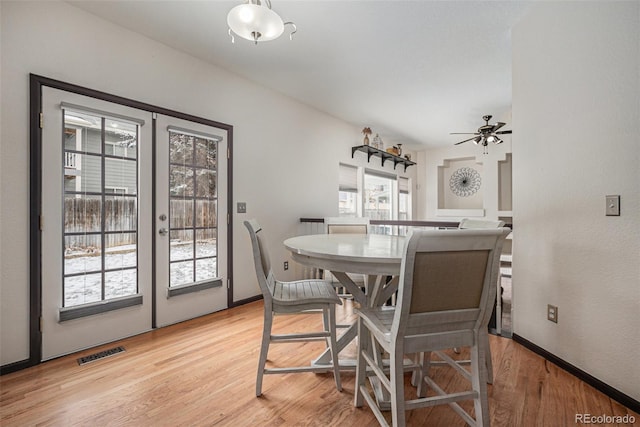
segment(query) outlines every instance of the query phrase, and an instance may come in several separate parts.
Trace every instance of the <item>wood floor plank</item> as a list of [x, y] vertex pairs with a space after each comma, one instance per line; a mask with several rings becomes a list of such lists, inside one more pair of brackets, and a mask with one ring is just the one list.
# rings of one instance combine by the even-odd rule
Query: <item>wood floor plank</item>
[[[355, 375], [349, 372], [342, 373], [344, 392], [337, 392], [332, 375], [308, 373], [264, 376], [263, 397], [256, 398], [254, 394], [257, 363], [262, 327], [262, 301], [252, 303], [46, 362], [40, 365], [0, 377], [0, 424], [4, 427], [27, 426], [307, 426], [378, 425], [369, 408], [353, 408]], [[640, 426], [640, 415], [631, 411], [554, 365], [509, 339], [490, 336], [495, 377], [488, 389], [492, 426], [550, 426], [575, 425], [575, 414], [633, 415]], [[307, 364], [323, 349], [323, 342], [272, 344], [268, 365]], [[407, 426], [464, 426], [464, 422], [447, 406], [410, 411], [407, 415]], [[275, 317], [275, 331], [285, 333], [321, 327], [320, 315]], [[436, 381], [448, 390], [462, 390], [466, 385], [458, 374], [442, 367], [434, 368]], [[76, 359], [118, 345], [125, 346], [125, 352], [80, 366]], [[337, 309], [338, 323], [353, 321], [352, 301]], [[408, 374], [405, 380], [407, 399], [415, 396]], [[356, 346], [350, 345], [342, 352], [341, 357], [354, 357]], [[464, 348], [460, 355], [449, 354], [456, 357], [469, 358]], [[473, 407], [470, 402], [461, 405], [472, 413]]]

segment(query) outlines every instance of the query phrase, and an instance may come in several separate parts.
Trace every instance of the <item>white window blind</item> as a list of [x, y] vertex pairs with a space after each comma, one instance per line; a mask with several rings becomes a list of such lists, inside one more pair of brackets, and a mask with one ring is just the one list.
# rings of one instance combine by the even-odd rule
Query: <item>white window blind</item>
[[350, 192], [357, 193], [358, 190], [357, 185], [357, 167], [352, 166], [340, 163], [339, 166], [339, 191]]
[[397, 176], [394, 174], [382, 171], [370, 169], [365, 169], [365, 174], [368, 175], [377, 177], [382, 178], [393, 180], [393, 181], [397, 180]]
[[409, 194], [409, 179], [404, 177], [399, 177], [398, 182], [398, 189], [399, 193], [404, 194]]

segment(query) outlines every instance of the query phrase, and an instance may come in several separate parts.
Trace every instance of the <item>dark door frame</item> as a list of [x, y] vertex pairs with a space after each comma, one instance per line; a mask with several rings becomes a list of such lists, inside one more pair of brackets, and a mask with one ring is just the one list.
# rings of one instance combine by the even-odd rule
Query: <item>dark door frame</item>
[[[42, 105], [42, 87], [48, 87], [86, 96], [130, 107], [149, 112], [173, 117], [226, 130], [228, 147], [227, 160], [227, 256], [227, 306], [231, 308], [244, 302], [234, 303], [233, 296], [233, 211], [232, 207], [233, 195], [232, 190], [233, 178], [233, 126], [223, 123], [153, 105], [69, 83], [33, 74], [30, 74], [30, 110], [29, 115], [30, 125], [30, 188], [29, 227], [30, 233], [29, 266], [30, 270], [29, 323], [29, 359], [8, 364], [0, 367], [0, 375], [26, 368], [41, 363], [42, 349], [41, 317], [42, 307], [42, 274], [41, 257], [42, 239], [40, 225], [42, 205], [42, 125], [41, 121]], [[153, 228], [155, 231], [155, 199], [153, 209]], [[155, 282], [155, 257], [152, 276]], [[155, 291], [152, 296], [155, 311]], [[153, 126], [153, 137], [155, 142], [155, 126]], [[153, 151], [153, 159], [155, 162], [155, 145]], [[152, 186], [155, 192], [155, 177]]]

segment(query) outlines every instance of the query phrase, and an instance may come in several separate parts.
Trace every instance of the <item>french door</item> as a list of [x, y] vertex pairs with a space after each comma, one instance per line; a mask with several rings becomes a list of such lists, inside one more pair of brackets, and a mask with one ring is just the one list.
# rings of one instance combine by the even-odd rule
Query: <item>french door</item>
[[225, 195], [227, 171], [227, 142], [226, 133], [219, 129], [158, 114], [156, 126], [157, 139], [156, 166], [156, 243], [157, 248], [156, 279], [157, 326], [163, 326], [222, 309], [227, 307], [226, 259], [227, 223], [227, 199]]
[[[162, 326], [225, 308], [227, 303], [226, 266], [226, 172], [226, 133], [220, 129], [153, 114], [145, 111], [44, 86], [42, 92], [42, 197], [41, 220], [42, 262], [41, 327], [43, 360], [147, 331], [156, 326]], [[224, 153], [224, 161], [218, 162], [218, 153]]]

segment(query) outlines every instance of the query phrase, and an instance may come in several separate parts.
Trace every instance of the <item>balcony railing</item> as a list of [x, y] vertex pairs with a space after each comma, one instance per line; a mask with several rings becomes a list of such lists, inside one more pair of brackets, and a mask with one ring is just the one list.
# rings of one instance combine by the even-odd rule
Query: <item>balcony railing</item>
[[65, 169], [76, 169], [77, 161], [76, 163], [77, 158], [76, 153], [66, 152], [64, 158], [64, 165]]

